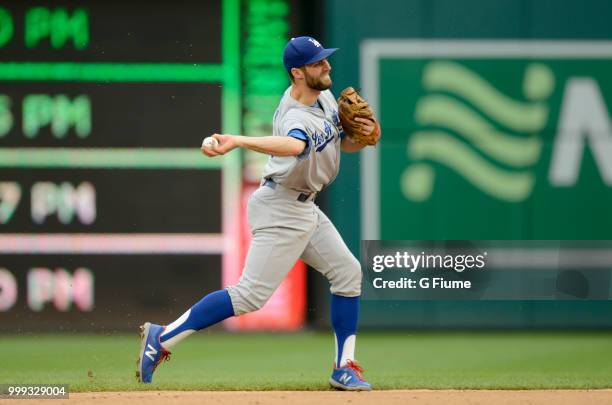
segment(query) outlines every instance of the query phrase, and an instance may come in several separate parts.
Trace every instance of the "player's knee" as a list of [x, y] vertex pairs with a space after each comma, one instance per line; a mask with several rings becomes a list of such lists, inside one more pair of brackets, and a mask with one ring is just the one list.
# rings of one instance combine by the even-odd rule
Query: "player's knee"
[[254, 294], [251, 289], [239, 283], [238, 284], [228, 287], [228, 291], [231, 299], [235, 315], [237, 316], [256, 311], [262, 308], [270, 297], [258, 294]]
[[256, 311], [260, 309], [264, 306], [268, 299], [264, 299], [255, 297], [249, 297], [249, 299], [245, 299], [243, 302], [243, 310], [242, 314]]
[[360, 292], [361, 294], [361, 290], [362, 280], [363, 276], [360, 262], [355, 258], [353, 258], [352, 264], [350, 268], [351, 269], [349, 273], [349, 278], [348, 282], [352, 290]]
[[332, 278], [330, 278], [331, 288], [331, 293], [346, 296], [357, 296], [361, 294], [362, 276], [361, 266], [359, 262], [356, 258], [352, 257], [348, 264], [341, 269], [337, 269], [334, 273]]

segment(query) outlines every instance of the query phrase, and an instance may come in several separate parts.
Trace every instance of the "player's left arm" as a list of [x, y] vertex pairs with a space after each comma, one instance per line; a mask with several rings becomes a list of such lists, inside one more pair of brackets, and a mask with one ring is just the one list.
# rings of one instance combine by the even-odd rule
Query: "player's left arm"
[[[362, 123], [361, 130], [366, 135], [371, 133], [378, 126], [378, 135], [376, 141], [377, 142], [379, 141], [381, 134], [380, 125], [377, 119], [374, 123], [368, 119], [357, 117], [356, 116], [355, 120]], [[341, 142], [341, 150], [348, 153], [357, 152], [363, 149], [365, 145], [358, 144], [353, 142], [347, 135]]]

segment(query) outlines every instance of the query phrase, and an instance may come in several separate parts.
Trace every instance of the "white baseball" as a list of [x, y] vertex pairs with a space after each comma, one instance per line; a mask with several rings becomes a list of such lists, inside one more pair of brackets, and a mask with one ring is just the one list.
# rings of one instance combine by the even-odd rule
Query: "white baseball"
[[218, 145], [218, 141], [215, 138], [211, 137], [206, 137], [203, 141], [202, 146], [208, 148], [213, 148], [217, 146]]

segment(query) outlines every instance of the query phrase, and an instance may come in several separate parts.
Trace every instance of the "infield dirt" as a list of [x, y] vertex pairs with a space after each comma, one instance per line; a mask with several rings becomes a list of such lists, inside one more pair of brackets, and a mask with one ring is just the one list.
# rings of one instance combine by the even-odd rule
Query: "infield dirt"
[[[306, 391], [154, 391], [132, 392], [98, 392], [70, 394], [70, 400], [54, 400], [52, 404], [119, 405], [129, 405], [137, 403], [145, 403], [149, 405], [164, 405], [169, 403], [192, 404], [223, 404], [284, 405], [288, 403], [292, 405], [314, 404], [318, 405], [329, 403], [340, 405], [384, 404], [388, 405], [411, 404], [444, 405], [450, 404], [457, 405], [467, 404], [472, 405], [486, 404], [507, 405], [540, 404], [553, 405], [612, 404], [612, 390], [532, 390], [526, 391], [460, 390], [389, 390], [366, 392]], [[35, 404], [36, 400], [22, 400], [20, 404]]]

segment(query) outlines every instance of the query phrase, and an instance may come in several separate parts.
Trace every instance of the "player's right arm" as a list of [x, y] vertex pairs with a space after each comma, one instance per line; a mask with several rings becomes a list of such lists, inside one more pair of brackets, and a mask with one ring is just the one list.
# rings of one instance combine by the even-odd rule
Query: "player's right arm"
[[274, 156], [298, 156], [303, 152], [307, 144], [302, 140], [289, 136], [274, 136], [252, 137], [239, 135], [213, 134], [212, 137], [216, 139], [219, 144], [213, 148], [205, 147], [200, 148], [206, 156], [212, 157], [226, 154], [232, 150], [239, 147]]

